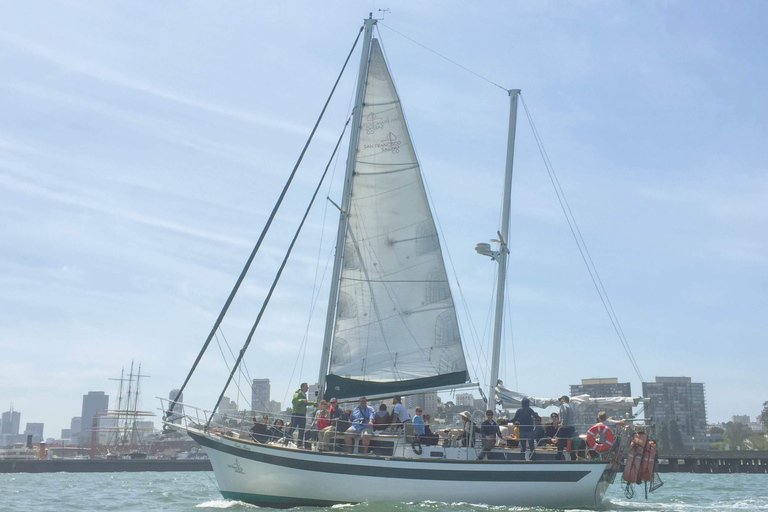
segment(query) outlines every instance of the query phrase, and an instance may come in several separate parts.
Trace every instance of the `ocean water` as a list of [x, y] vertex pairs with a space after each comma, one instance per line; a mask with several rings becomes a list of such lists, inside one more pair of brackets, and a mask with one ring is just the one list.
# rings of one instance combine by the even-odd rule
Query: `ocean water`
[[[200, 512], [222, 510], [233, 512], [258, 510], [259, 507], [223, 499], [218, 492], [212, 473], [196, 472], [186, 473], [180, 472], [148, 473], [67, 473], [45, 474], [0, 474], [0, 511], [26, 512], [34, 511], [125, 511]], [[662, 474], [665, 485], [645, 499], [641, 488], [636, 488], [637, 494], [633, 499], [626, 499], [622, 486], [617, 483], [610, 487], [602, 509], [608, 511], [736, 511], [740, 512], [768, 511], [768, 474], [756, 475]], [[335, 506], [330, 509], [302, 508], [293, 511], [320, 512], [333, 509], [342, 512], [505, 512], [530, 511], [547, 512], [542, 508], [494, 507], [461, 503], [369, 503]]]

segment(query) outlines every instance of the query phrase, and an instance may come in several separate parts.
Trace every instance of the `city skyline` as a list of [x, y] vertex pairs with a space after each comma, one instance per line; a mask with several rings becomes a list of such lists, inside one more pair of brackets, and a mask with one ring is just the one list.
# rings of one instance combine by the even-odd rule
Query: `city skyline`
[[[687, 376], [706, 385], [709, 421], [726, 421], [733, 415], [758, 415], [765, 400], [762, 361], [765, 327], [768, 227], [765, 205], [768, 159], [761, 148], [768, 135], [768, 101], [764, 96], [767, 4], [746, 1], [733, 8], [684, 0], [670, 4], [607, 2], [586, 5], [512, 2], [491, 7], [454, 2], [392, 6], [378, 28], [403, 105], [439, 225], [471, 377], [488, 386], [488, 313], [495, 266], [474, 252], [475, 244], [496, 237], [507, 138], [508, 88], [519, 88], [610, 297], [640, 371], [634, 371], [586, 271], [550, 182], [524, 108], [519, 111], [513, 189], [508, 314], [501, 372], [506, 387], [538, 396], [559, 396], [582, 378], [614, 377], [638, 390], [655, 376]], [[156, 409], [169, 390], [180, 387], [247, 258], [343, 64], [367, 10], [348, 0], [320, 10], [312, 2], [191, 5], [183, 10], [142, 0], [128, 4], [9, 3], [0, 22], [5, 71], [0, 80], [0, 316], [3, 371], [0, 375], [0, 405], [13, 403], [28, 421], [45, 423], [47, 432], [57, 432], [81, 411], [81, 395], [95, 389], [115, 396], [108, 382], [127, 359], [141, 360], [153, 380], [145, 387], [143, 408]], [[249, 373], [233, 380], [250, 397], [250, 377], [270, 378], [273, 398], [285, 406], [300, 382], [317, 382], [327, 300], [327, 266], [337, 225], [339, 190], [343, 156], [330, 173], [246, 357]], [[354, 75], [345, 76], [270, 233], [226, 321], [184, 392], [185, 403], [210, 409], [220, 393], [233, 357], [246, 339], [289, 240], [347, 118]], [[239, 398], [233, 386], [225, 395]]]

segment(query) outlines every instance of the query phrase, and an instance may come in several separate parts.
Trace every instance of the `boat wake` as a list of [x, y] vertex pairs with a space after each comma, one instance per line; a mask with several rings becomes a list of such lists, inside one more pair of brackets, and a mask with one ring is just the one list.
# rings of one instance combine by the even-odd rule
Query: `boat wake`
[[258, 506], [249, 504], [241, 501], [230, 500], [221, 498], [223, 499], [213, 500], [198, 504], [194, 508], [209, 509], [231, 509], [235, 510], [252, 509], [260, 508]]

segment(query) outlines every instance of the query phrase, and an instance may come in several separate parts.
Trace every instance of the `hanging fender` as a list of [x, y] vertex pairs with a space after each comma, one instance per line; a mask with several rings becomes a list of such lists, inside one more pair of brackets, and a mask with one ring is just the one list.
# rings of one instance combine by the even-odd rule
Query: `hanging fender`
[[657, 448], [656, 442], [650, 439], [647, 443], [646, 449], [643, 454], [639, 472], [639, 479], [642, 481], [652, 481], [656, 456]]
[[633, 437], [627, 457], [623, 474], [623, 478], [626, 482], [633, 483], [639, 483], [639, 475], [644, 451], [646, 447], [647, 437], [644, 432], [637, 432]]
[[[614, 435], [612, 430], [606, 425], [602, 423], [597, 423], [588, 429], [586, 436], [586, 442], [589, 448], [598, 452], [604, 452], [609, 450], [613, 446], [614, 440]], [[597, 438], [599, 434], [603, 439], [603, 441], [598, 443]]]

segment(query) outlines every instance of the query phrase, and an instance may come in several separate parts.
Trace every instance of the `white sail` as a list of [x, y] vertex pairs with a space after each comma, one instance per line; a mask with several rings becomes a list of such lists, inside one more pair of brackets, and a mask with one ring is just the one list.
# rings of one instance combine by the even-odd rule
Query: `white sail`
[[468, 380], [466, 363], [460, 339], [456, 314], [434, 221], [428, 204], [419, 166], [397, 94], [378, 42], [375, 38], [372, 43], [362, 119], [353, 183], [328, 381], [328, 394], [340, 397], [413, 389], [438, 385], [463, 383]]

